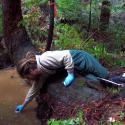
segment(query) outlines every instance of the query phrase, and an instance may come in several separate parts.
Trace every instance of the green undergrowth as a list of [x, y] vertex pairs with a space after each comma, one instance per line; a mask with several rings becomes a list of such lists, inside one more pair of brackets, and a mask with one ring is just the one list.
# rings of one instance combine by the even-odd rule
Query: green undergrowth
[[81, 49], [81, 45], [82, 39], [81, 40], [80, 35], [75, 29], [74, 27], [73, 29], [73, 27], [66, 24], [60, 24], [56, 26], [55, 33], [57, 37], [56, 38], [54, 41], [54, 44], [57, 49]]
[[91, 38], [88, 40], [84, 40], [81, 38], [81, 34], [72, 26], [65, 24], [58, 24], [55, 29], [56, 38], [54, 40], [54, 44], [56, 49], [61, 49], [59, 50], [68, 49], [78, 49], [86, 51], [90, 53], [103, 64], [109, 67], [115, 66], [124, 67], [125, 65], [125, 64], [124, 60], [120, 59], [113, 59], [113, 57], [111, 53], [110, 54], [106, 47], [104, 43], [100, 43]]
[[70, 118], [66, 120], [67, 119], [63, 120], [64, 119], [60, 120], [62, 119], [58, 120], [52, 119], [48, 120], [48, 125], [86, 125], [86, 124], [83, 119], [83, 112], [82, 111], [78, 111], [77, 116], [74, 118]]
[[[76, 117], [67, 119], [63, 120], [65, 119], [55, 120], [57, 119], [49, 119], [48, 121], [48, 125], [89, 125], [85, 122], [84, 117], [84, 113], [81, 111], [79, 111]], [[97, 125], [106, 125], [104, 124], [108, 125], [124, 125], [124, 123], [122, 122], [124, 118], [125, 115], [124, 112], [121, 111], [119, 115], [120, 115], [120, 120], [118, 121], [108, 121], [106, 122], [105, 120], [105, 124], [103, 120], [103, 123], [101, 120], [97, 123], [100, 123]]]

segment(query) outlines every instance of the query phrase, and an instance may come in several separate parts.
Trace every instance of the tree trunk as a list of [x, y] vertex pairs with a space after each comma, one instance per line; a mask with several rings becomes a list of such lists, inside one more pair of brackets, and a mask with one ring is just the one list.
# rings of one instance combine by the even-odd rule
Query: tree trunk
[[108, 29], [110, 15], [110, 1], [108, 0], [104, 0], [102, 3], [101, 11], [100, 20], [99, 30], [102, 31], [106, 31], [107, 27]]
[[54, 24], [54, 7], [55, 1], [54, 0], [50, 0], [50, 22], [49, 27], [48, 38], [46, 47], [46, 51], [50, 50], [53, 38], [53, 34]]
[[5, 43], [8, 50], [10, 56], [12, 60], [15, 64], [22, 58], [24, 57], [26, 52], [29, 51], [34, 51], [36, 52], [33, 46], [32, 45], [31, 40], [30, 40], [26, 31], [24, 27], [20, 25], [19, 27], [19, 22], [23, 19], [22, 17], [21, 4], [21, 0], [2, 0], [3, 12], [3, 26]]

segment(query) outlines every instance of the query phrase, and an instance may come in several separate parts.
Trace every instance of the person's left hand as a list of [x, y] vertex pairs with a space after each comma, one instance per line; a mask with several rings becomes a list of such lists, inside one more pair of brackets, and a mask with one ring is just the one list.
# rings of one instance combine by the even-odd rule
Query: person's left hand
[[68, 73], [68, 75], [65, 79], [63, 83], [64, 83], [65, 87], [67, 87], [72, 84], [72, 83], [74, 79], [74, 74], [72, 73]]

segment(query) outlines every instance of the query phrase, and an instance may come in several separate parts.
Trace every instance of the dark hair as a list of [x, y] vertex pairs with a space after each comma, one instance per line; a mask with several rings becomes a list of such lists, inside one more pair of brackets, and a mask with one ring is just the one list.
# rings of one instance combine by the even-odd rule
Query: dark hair
[[26, 78], [24, 77], [31, 72], [31, 69], [33, 69], [37, 68], [37, 64], [35, 56], [35, 54], [31, 52], [28, 52], [24, 58], [19, 61], [16, 67], [18, 73], [22, 78]]

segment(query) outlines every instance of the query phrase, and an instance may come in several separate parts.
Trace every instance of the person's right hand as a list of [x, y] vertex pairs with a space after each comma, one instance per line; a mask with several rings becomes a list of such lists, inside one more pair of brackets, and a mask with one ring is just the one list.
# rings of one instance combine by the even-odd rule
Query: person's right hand
[[74, 74], [72, 73], [68, 73], [68, 75], [65, 79], [64, 82], [63, 82], [65, 87], [67, 87], [71, 85], [74, 80]]
[[24, 105], [20, 104], [22, 105], [18, 105], [16, 108], [15, 112], [17, 113], [21, 112], [24, 108]]

